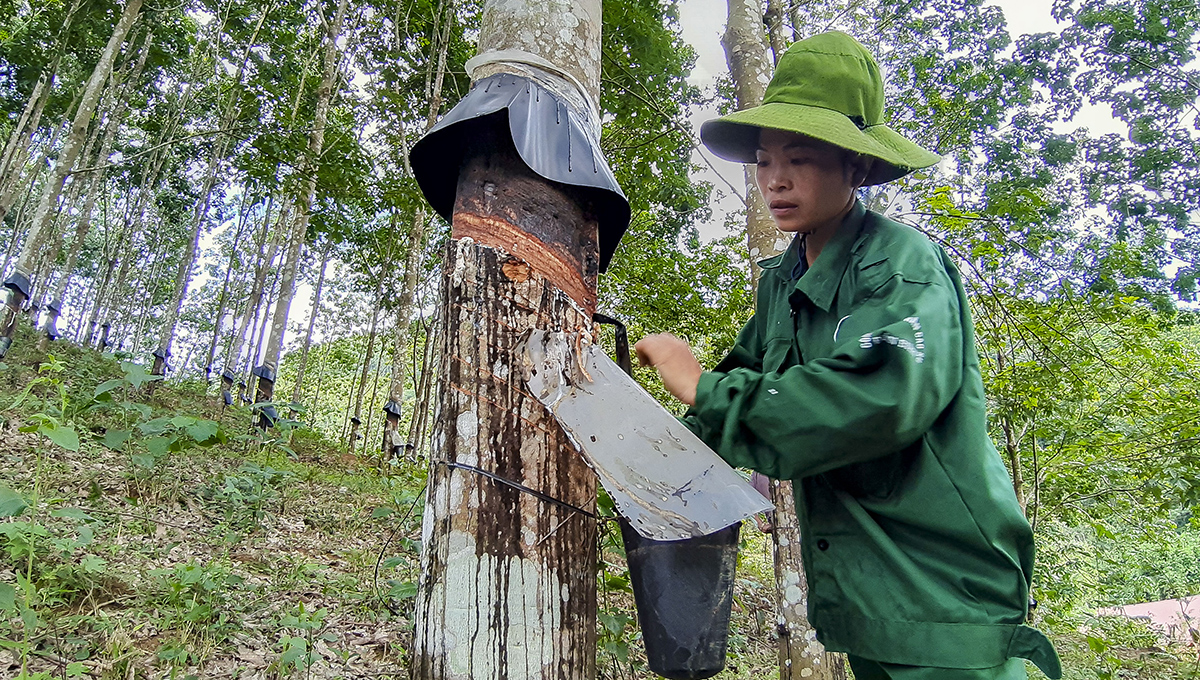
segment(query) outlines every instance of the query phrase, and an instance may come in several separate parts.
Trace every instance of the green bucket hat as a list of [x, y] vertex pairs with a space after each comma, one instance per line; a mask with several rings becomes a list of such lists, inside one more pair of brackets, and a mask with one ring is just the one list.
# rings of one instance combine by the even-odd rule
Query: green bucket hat
[[704, 123], [701, 128], [701, 140], [716, 155], [735, 162], [755, 163], [760, 128], [768, 128], [795, 132], [877, 159], [863, 185], [881, 184], [937, 163], [941, 158], [901, 136], [883, 123], [884, 88], [878, 65], [865, 47], [845, 33], [831, 31], [796, 42], [783, 55], [766, 90], [763, 105], [741, 111]]

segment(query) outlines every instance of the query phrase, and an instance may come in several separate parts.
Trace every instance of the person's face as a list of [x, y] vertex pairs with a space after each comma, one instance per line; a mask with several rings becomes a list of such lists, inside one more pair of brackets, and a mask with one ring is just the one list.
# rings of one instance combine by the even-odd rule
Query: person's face
[[854, 191], [862, 182], [869, 167], [864, 161], [850, 160], [847, 152], [830, 144], [792, 132], [762, 128], [757, 153], [757, 185], [778, 228], [789, 233], [810, 233], [840, 218], [851, 201]]

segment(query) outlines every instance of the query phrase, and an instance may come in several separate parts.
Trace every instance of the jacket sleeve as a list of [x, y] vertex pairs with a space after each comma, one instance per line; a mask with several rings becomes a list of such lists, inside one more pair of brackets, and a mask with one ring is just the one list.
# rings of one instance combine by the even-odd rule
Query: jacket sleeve
[[731, 465], [750, 468], [777, 479], [797, 479], [893, 453], [910, 445], [927, 432], [958, 391], [961, 384], [964, 346], [958, 295], [950, 282], [915, 283], [896, 273], [841, 322], [832, 354], [777, 372], [763, 373], [760, 367], [722, 365], [701, 375], [694, 408], [688, 414], [700, 436]]

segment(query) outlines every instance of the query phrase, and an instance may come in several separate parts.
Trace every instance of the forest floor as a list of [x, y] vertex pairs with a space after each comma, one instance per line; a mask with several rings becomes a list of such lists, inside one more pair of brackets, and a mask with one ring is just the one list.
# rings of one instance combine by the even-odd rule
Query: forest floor
[[[250, 413], [244, 408], [225, 409], [201, 384], [150, 383], [139, 367], [66, 346], [52, 349], [46, 362], [30, 349], [15, 351], [0, 367], [0, 678], [98, 678], [121, 680], [160, 678], [407, 678], [406, 659], [416, 578], [423, 465], [401, 463], [386, 474], [310, 431], [299, 428], [266, 436], [249, 427]], [[749, 527], [743, 532], [727, 666], [721, 678], [775, 678], [772, 570], [768, 537]], [[606, 522], [602, 548], [598, 671], [601, 678], [648, 678], [616, 532]], [[1071, 678], [1195, 678], [1186, 652], [1095, 643], [1086, 634], [1070, 632], [1055, 637]], [[18, 348], [33, 345], [29, 336], [18, 338]]]

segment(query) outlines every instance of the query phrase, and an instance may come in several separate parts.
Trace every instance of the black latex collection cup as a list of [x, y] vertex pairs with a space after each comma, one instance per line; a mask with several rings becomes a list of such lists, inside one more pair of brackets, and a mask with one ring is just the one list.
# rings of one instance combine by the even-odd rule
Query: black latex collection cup
[[643, 640], [651, 672], [673, 680], [693, 680], [711, 677], [724, 670], [740, 530], [740, 523], [705, 536], [677, 541], [660, 541], [643, 537], [623, 518], [619, 519]]

